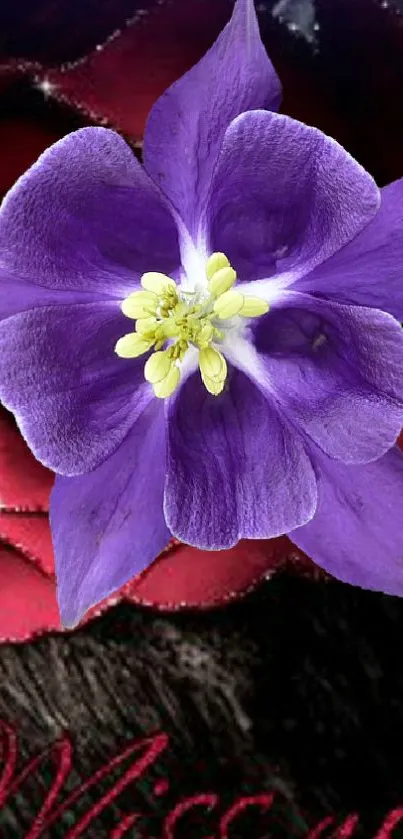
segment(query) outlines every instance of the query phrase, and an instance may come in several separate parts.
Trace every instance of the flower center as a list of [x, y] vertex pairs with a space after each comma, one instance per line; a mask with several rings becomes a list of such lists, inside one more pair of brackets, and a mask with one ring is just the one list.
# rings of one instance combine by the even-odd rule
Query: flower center
[[156, 397], [165, 398], [170, 397], [179, 385], [181, 374], [181, 364], [190, 347], [197, 348], [199, 368], [204, 385], [209, 392], [216, 396], [223, 391], [227, 375], [227, 363], [217, 346], [223, 341], [228, 322], [236, 317], [253, 318], [261, 316], [269, 310], [268, 304], [259, 297], [246, 296], [238, 289], [233, 288], [236, 281], [236, 273], [223, 253], [213, 253], [206, 262], [206, 287], [201, 291], [190, 292], [180, 289], [172, 278], [157, 272], [146, 272], [141, 279], [142, 290], [130, 294], [122, 303], [122, 311], [127, 317], [135, 320], [135, 330], [119, 339], [114, 350], [121, 358], [134, 358], [153, 350], [145, 364], [144, 371], [145, 379], [151, 383]]

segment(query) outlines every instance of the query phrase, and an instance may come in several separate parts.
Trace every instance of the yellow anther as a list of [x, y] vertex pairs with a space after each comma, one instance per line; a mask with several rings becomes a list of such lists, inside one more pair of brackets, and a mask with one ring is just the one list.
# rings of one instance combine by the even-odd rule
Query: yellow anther
[[210, 346], [200, 350], [199, 355], [199, 366], [203, 382], [210, 393], [217, 395], [223, 390], [227, 374], [227, 365], [224, 356], [217, 350]]
[[216, 272], [223, 268], [230, 267], [230, 263], [228, 259], [224, 253], [219, 252], [215, 252], [208, 258], [206, 266], [206, 275], [208, 280], [210, 280]]
[[221, 379], [223, 375], [226, 376], [226, 362], [224, 356], [218, 350], [211, 346], [199, 350], [199, 365], [203, 374], [209, 378], [216, 379]]
[[225, 363], [225, 360], [221, 353], [213, 347], [208, 347], [200, 350], [199, 355], [199, 365], [202, 373], [211, 378], [215, 378], [220, 377], [222, 371]]
[[170, 397], [174, 392], [178, 386], [180, 379], [180, 372], [178, 367], [174, 364], [170, 369], [166, 377], [157, 383], [153, 384], [153, 390], [156, 397], [162, 399]]
[[188, 312], [189, 306], [189, 304], [183, 301], [179, 301], [175, 306], [173, 310], [173, 314], [178, 323], [179, 322], [181, 317], [185, 317]]
[[222, 320], [228, 319], [236, 315], [241, 309], [244, 303], [244, 296], [238, 291], [231, 289], [220, 296], [214, 303], [214, 311], [218, 318]]
[[223, 391], [225, 384], [225, 378], [221, 380], [215, 380], [208, 377], [202, 375], [202, 378], [204, 385], [210, 394], [217, 396]]
[[149, 317], [151, 318], [141, 318], [136, 321], [136, 332], [140, 334], [155, 334], [157, 326], [157, 322], [156, 318]]
[[147, 291], [139, 291], [131, 294], [122, 302], [121, 307], [123, 314], [132, 319], [143, 318], [148, 318], [156, 314], [158, 305], [158, 298], [154, 293]]
[[159, 351], [153, 353], [148, 359], [144, 368], [144, 376], [147, 381], [153, 384], [160, 382], [167, 376], [174, 362], [168, 351]]
[[154, 342], [153, 339], [149, 340], [143, 336], [133, 332], [122, 336], [117, 342], [115, 346], [115, 351], [118, 356], [122, 358], [135, 358], [147, 352], [152, 346]]
[[147, 272], [141, 276], [141, 284], [143, 288], [160, 296], [167, 292], [172, 292], [176, 290], [176, 283], [171, 278], [164, 274], [159, 272]]
[[209, 344], [213, 337], [214, 333], [214, 328], [210, 322], [206, 322], [201, 328], [197, 336], [197, 344], [202, 347]]
[[237, 313], [243, 317], [249, 317], [251, 318], [258, 317], [265, 314], [269, 311], [269, 305], [266, 301], [261, 298], [257, 297], [250, 297], [244, 296], [244, 302], [241, 309]]
[[215, 272], [215, 273], [209, 282], [209, 290], [212, 297], [217, 298], [232, 288], [236, 280], [236, 273], [232, 267], [224, 267]]
[[175, 361], [178, 360], [182, 360], [189, 346], [187, 341], [181, 339], [177, 341], [168, 348], [167, 352], [171, 359]]
[[158, 336], [165, 339], [170, 338], [176, 337], [179, 333], [179, 329], [178, 325], [176, 321], [173, 317], [166, 317], [163, 321], [159, 323], [158, 330]]

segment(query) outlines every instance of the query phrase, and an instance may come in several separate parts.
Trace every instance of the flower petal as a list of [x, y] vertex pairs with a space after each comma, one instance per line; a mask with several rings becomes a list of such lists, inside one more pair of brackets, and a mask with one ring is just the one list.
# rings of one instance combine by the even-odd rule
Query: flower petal
[[288, 285], [323, 261], [355, 236], [373, 217], [379, 205], [379, 192], [371, 176], [337, 143], [315, 128], [311, 128], [286, 116], [262, 111], [255, 111], [236, 117], [227, 130], [212, 182], [206, 222], [210, 230], [210, 251], [224, 251], [242, 281], [276, 277], [282, 285]]
[[314, 459], [317, 465], [319, 498], [317, 511], [311, 522], [289, 534], [292, 541], [319, 565], [340, 580], [363, 588], [403, 596], [403, 522], [402, 505], [403, 483], [403, 454], [395, 447], [377, 461], [363, 466], [347, 466], [333, 461], [323, 455]]
[[123, 440], [151, 392], [143, 377], [144, 359], [127, 360], [119, 358], [114, 351], [116, 341], [127, 329], [127, 321], [115, 301], [101, 303], [45, 307], [12, 316], [0, 323], [0, 397], [6, 407], [13, 411], [23, 435], [38, 459], [56, 472], [67, 475], [79, 474], [96, 467], [112, 453]]
[[54, 544], [59, 606], [63, 625], [70, 627], [76, 624], [88, 609], [116, 590], [149, 565], [171, 539], [163, 515], [163, 492], [165, 469], [165, 439], [163, 406], [154, 399], [138, 418], [129, 434], [114, 455], [92, 473], [75, 478], [57, 478], [51, 498], [51, 522]]
[[196, 547], [212, 550], [231, 547], [242, 538], [269, 538], [287, 532], [289, 521], [302, 522], [311, 519], [316, 505], [316, 489], [314, 473], [299, 437], [283, 424], [274, 407], [242, 372], [232, 369], [229, 373], [229, 388], [216, 398], [207, 393], [197, 374], [189, 377], [169, 406], [168, 429], [168, 461], [165, 494], [165, 514], [167, 523], [174, 536]]
[[[110, 130], [95, 127], [82, 129], [67, 136], [48, 149], [9, 192], [3, 203], [0, 214], [0, 248], [2, 256], [0, 287], [0, 317], [33, 305], [44, 305], [49, 301], [48, 289], [60, 292], [96, 293], [121, 299], [133, 290], [141, 274], [147, 270], [169, 271], [178, 267], [180, 261], [176, 226], [158, 191], [123, 139]], [[24, 292], [29, 299], [24, 305]]]
[[330, 456], [348, 463], [364, 463], [379, 458], [395, 443], [403, 424], [403, 329], [392, 316], [378, 310], [339, 304], [292, 292], [285, 295], [281, 304], [254, 326], [255, 347], [262, 358], [269, 389], [279, 401], [294, 423]]
[[181, 216], [191, 234], [195, 234], [200, 210], [204, 204], [224, 133], [232, 119], [242, 112], [255, 108], [277, 108], [281, 93], [280, 84], [261, 41], [253, 0], [237, 0], [231, 19], [207, 54], [187, 73], [167, 90], [153, 106], [146, 125], [144, 143], [144, 159], [147, 170], [169, 198]]
[[403, 322], [403, 281], [402, 276], [403, 254], [403, 178], [381, 190], [381, 206], [376, 216], [360, 234], [331, 258], [298, 282], [296, 289], [303, 291], [308, 291], [334, 299], [366, 306], [372, 306], [389, 312]]

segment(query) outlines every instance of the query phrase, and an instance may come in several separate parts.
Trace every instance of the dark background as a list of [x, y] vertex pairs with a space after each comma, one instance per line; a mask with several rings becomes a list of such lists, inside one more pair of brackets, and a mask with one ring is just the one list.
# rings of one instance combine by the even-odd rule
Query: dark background
[[[256, 815], [246, 816], [233, 837], [306, 836], [306, 826], [328, 815], [360, 811], [361, 827], [353, 836], [374, 837], [388, 810], [403, 803], [403, 603], [397, 599], [366, 592], [331, 581], [303, 576], [290, 566], [238, 604], [204, 614], [191, 613], [169, 616], [122, 604], [72, 635], [50, 635], [26, 644], [0, 646], [0, 717], [18, 725], [21, 761], [68, 730], [75, 748], [75, 783], [88, 776], [135, 735], [163, 728], [171, 737], [171, 751], [157, 773], [168, 779], [171, 787], [161, 802], [153, 795], [151, 782], [129, 792], [84, 835], [100, 838], [109, 836], [119, 812], [130, 812], [136, 803], [148, 813], [147, 833], [132, 831], [131, 836], [160, 836], [162, 818], [179, 797], [212, 790], [219, 792], [225, 804], [238, 795], [276, 788], [279, 792], [269, 829]], [[141, 39], [150, 38], [151, 65], [141, 64], [133, 81], [135, 92], [146, 88], [148, 106], [170, 80], [176, 64], [163, 65], [169, 45], [176, 62], [183, 46], [189, 66], [215, 37], [233, 5], [227, 0], [184, 0], [139, 0], [0, 0], [0, 191], [4, 192], [47, 144], [93, 119], [85, 106], [77, 108], [78, 90], [49, 97], [37, 82], [49, 70], [80, 61], [117, 31], [124, 33], [141, 25]], [[403, 19], [397, 2], [388, 4], [371, 0], [266, 0], [257, 4], [264, 40], [284, 84], [284, 111], [335, 136], [383, 185], [403, 175]], [[52, 770], [46, 764], [2, 813], [4, 839], [25, 836]], [[192, 839], [215, 835], [216, 821], [197, 826], [195, 820], [183, 821], [183, 836]], [[170, 21], [160, 45], [146, 17], [163, 13]], [[128, 133], [126, 115], [130, 100], [121, 104], [119, 128], [138, 149], [142, 131]], [[50, 839], [64, 837], [78, 813], [74, 813], [47, 832]], [[103, 100], [94, 75], [92, 103]], [[106, 124], [114, 124], [116, 108], [104, 113]], [[392, 835], [403, 837], [403, 823]]]

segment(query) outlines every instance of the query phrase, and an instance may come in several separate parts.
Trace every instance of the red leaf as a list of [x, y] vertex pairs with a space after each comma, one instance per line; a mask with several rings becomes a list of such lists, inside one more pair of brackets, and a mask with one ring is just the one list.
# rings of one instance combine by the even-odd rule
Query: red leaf
[[287, 561], [301, 565], [301, 570], [314, 570], [313, 563], [294, 547], [286, 537], [268, 540], [241, 541], [237, 546], [227, 551], [203, 551], [184, 545], [176, 545], [158, 559], [142, 574], [121, 590], [134, 601], [168, 609], [175, 609], [185, 606], [189, 607], [206, 608], [215, 605], [222, 605], [240, 595], [244, 595], [265, 578], [269, 577]]
[[0, 540], [11, 545], [17, 550], [28, 560], [34, 563], [45, 576], [54, 577], [54, 562], [53, 549], [48, 516], [44, 514], [4, 513], [0, 515]]
[[0, 549], [0, 641], [16, 640], [20, 641], [30, 638], [39, 631], [54, 629], [60, 627], [60, 621], [55, 594], [55, 583], [43, 574], [30, 562], [26, 560], [17, 552], [10, 548], [4, 547]]

